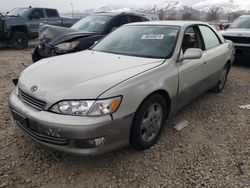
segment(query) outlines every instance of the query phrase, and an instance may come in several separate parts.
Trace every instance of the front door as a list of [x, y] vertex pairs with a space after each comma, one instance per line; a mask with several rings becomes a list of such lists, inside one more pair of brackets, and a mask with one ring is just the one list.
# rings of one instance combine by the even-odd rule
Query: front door
[[38, 32], [40, 23], [45, 23], [47, 22], [47, 18], [46, 20], [43, 10], [44, 9], [36, 9], [32, 10], [29, 16], [29, 18], [30, 34], [32, 37], [36, 37], [38, 36]]
[[[177, 109], [179, 109], [186, 105], [188, 103], [193, 99], [205, 91], [206, 86], [203, 85], [205, 79], [206, 79], [207, 75], [205, 67], [205, 62], [203, 57], [199, 59], [197, 59], [185, 60], [181, 62], [178, 62], [179, 72], [179, 86], [177, 98]], [[185, 53], [186, 50], [190, 48], [198, 48], [203, 49], [203, 46], [201, 36], [200, 37], [198, 26], [192, 26], [188, 28], [187, 28], [184, 35], [182, 46], [182, 52], [180, 53]]]

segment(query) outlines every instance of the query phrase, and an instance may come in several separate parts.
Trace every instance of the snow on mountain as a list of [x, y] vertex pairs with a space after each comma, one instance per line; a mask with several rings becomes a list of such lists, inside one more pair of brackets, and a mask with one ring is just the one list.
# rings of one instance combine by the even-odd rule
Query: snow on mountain
[[97, 9], [91, 9], [79, 11], [87, 14], [91, 14], [95, 12], [149, 12], [153, 13], [154, 12], [158, 13], [160, 9], [161, 10], [168, 13], [174, 13], [183, 14], [187, 13], [198, 14], [198, 12], [202, 13], [203, 12], [207, 12], [213, 8], [219, 8], [221, 12], [226, 14], [234, 12], [245, 11], [250, 11], [250, 0], [205, 0], [195, 4], [191, 6], [189, 6], [180, 2], [180, 0], [166, 0], [165, 2], [156, 4], [152, 3], [144, 7], [138, 8], [137, 6], [137, 8], [118, 6], [107, 5]]
[[117, 7], [106, 6], [102, 7], [95, 11], [98, 12], [130, 12], [134, 11], [130, 8], [124, 7]]
[[145, 12], [149, 11], [154, 12], [152, 11], [164, 10], [183, 11], [187, 6], [177, 1], [169, 0], [171, 1], [165, 1], [164, 3], [154, 4], [153, 4], [143, 7], [137, 10]]
[[225, 13], [243, 11], [249, 11], [250, 9], [250, 1], [246, 0], [207, 0], [200, 2], [191, 7], [201, 12], [207, 12], [213, 8], [219, 8], [221, 12]]
[[157, 9], [172, 10], [180, 11], [185, 9], [186, 6], [183, 4], [177, 1], [167, 1], [162, 4], [159, 4], [157, 7], [156, 5]]

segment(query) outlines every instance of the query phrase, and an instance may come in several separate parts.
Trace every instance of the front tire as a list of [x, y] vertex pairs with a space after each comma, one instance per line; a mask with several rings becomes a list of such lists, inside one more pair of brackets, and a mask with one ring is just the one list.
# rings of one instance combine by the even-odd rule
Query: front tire
[[158, 94], [154, 94], [145, 100], [141, 105], [137, 111], [132, 125], [130, 136], [130, 145], [136, 149], [139, 150], [144, 150], [149, 148], [153, 146], [157, 141], [162, 131], [163, 126], [166, 118], [167, 110], [166, 102], [162, 96]]
[[12, 35], [11, 39], [11, 43], [15, 49], [20, 50], [24, 49], [28, 47], [28, 39], [29, 41], [27, 34], [26, 34], [23, 32], [14, 32]]

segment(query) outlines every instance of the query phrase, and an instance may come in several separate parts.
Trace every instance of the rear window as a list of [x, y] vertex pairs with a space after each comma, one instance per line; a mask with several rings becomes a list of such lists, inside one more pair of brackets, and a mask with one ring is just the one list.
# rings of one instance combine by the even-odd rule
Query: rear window
[[130, 23], [131, 22], [141, 22], [142, 20], [140, 17], [136, 16], [129, 16]]
[[46, 9], [46, 11], [47, 17], [52, 18], [59, 17], [57, 10], [51, 9]]

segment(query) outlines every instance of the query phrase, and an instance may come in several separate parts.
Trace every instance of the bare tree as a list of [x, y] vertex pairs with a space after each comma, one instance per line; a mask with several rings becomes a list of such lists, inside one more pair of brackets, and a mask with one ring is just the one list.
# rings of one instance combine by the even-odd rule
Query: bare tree
[[210, 21], [218, 21], [219, 17], [220, 9], [219, 7], [214, 7], [210, 8], [210, 9], [207, 14], [207, 20]]
[[162, 20], [163, 20], [165, 16], [165, 12], [161, 9], [160, 8], [158, 15], [159, 19]]
[[182, 16], [182, 20], [190, 20], [192, 18], [192, 14], [190, 13], [184, 13]]

